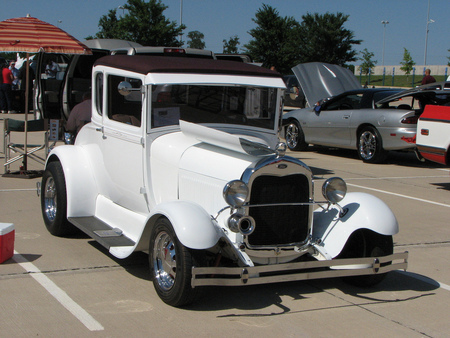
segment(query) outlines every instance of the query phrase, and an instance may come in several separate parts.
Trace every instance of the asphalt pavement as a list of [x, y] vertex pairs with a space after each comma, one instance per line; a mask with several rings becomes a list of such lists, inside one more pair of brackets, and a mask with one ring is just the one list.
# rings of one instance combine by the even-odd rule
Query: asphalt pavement
[[[450, 300], [450, 279], [449, 264], [450, 232], [448, 224], [450, 217], [450, 169], [436, 164], [419, 162], [413, 154], [392, 153], [386, 164], [375, 165], [362, 163], [357, 157], [355, 151], [315, 148], [303, 152], [287, 152], [292, 156], [299, 158], [312, 168], [315, 178], [316, 195], [320, 196], [321, 184], [326, 177], [339, 176], [346, 180], [349, 191], [358, 191], [370, 193], [384, 200], [394, 212], [400, 225], [400, 233], [394, 237], [395, 252], [409, 251], [409, 266], [407, 271], [393, 271], [378, 287], [366, 289], [349, 286], [339, 279], [316, 280], [244, 287], [211, 287], [203, 289], [203, 296], [194, 304], [182, 310], [168, 306], [158, 298], [151, 283], [146, 253], [136, 253], [124, 260], [115, 259], [102, 247], [87, 237], [61, 238], [51, 236], [46, 230], [41, 216], [39, 199], [36, 194], [36, 184], [40, 179], [10, 178], [0, 177], [0, 222], [15, 223], [15, 255], [0, 265], [0, 337], [61, 336], [135, 337], [146, 336], [194, 337], [227, 336], [345, 337], [354, 336], [377, 337], [448, 337], [450, 330], [448, 307]], [[44, 167], [30, 160], [28, 168], [38, 170]], [[0, 163], [3, 163], [3, 139], [0, 143]], [[0, 116], [0, 129], [3, 130], [4, 116]], [[31, 135], [31, 140], [39, 141], [40, 135]]]

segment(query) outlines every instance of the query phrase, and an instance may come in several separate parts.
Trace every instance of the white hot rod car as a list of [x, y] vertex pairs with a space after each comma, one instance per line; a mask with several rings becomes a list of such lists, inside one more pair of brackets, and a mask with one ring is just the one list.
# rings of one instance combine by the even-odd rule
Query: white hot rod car
[[346, 193], [346, 183], [337, 176], [326, 180], [322, 187], [323, 199], [315, 202], [313, 173], [308, 166], [296, 158], [285, 156], [286, 145], [278, 139], [285, 85], [280, 74], [267, 69], [239, 62], [176, 57], [112, 55], [97, 59], [92, 72], [92, 119], [78, 134], [74, 145], [65, 145], [54, 148], [48, 157], [41, 184], [41, 201], [43, 218], [50, 233], [57, 236], [70, 235], [79, 228], [107, 248], [112, 256], [124, 259], [136, 251], [148, 252], [153, 283], [159, 297], [169, 305], [181, 306], [193, 301], [201, 286], [236, 286], [331, 277], [344, 277], [352, 283], [372, 285], [381, 281], [387, 271], [407, 268], [407, 253], [393, 253], [393, 235], [398, 232], [397, 220], [387, 205], [374, 196], [363, 193]]

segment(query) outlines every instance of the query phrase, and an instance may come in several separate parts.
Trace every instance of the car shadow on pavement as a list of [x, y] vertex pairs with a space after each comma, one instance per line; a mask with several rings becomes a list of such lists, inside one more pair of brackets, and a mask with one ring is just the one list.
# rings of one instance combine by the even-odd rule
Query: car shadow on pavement
[[[352, 306], [356, 303], [361, 306], [361, 298], [368, 304], [380, 303], [403, 302], [434, 295], [433, 290], [439, 289], [439, 283], [431, 279], [408, 272], [401, 272], [396, 271], [388, 274], [385, 280], [377, 286], [365, 288], [352, 286], [337, 278], [317, 280], [237, 287], [212, 287], [204, 288], [201, 297], [193, 304], [187, 307], [186, 310], [199, 311], [234, 310], [239, 310], [239, 312], [218, 316], [222, 317], [252, 317], [273, 316], [300, 311], [292, 311], [287, 305], [291, 300], [298, 301], [305, 301], [305, 308], [299, 312], [317, 311], [325, 308], [311, 308], [309, 299], [324, 292], [328, 295], [342, 299], [341, 293], [360, 299], [332, 307], [343, 307]], [[254, 313], [248, 312], [244, 314], [240, 311], [255, 311]], [[282, 301], [287, 297], [289, 301]], [[403, 296], [400, 292], [404, 292]]]

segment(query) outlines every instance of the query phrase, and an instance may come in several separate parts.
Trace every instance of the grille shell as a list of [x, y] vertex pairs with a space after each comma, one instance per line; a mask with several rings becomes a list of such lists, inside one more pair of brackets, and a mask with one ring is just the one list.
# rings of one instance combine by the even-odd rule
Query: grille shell
[[[301, 162], [292, 158], [277, 158], [255, 167], [248, 176], [248, 183], [250, 191], [249, 203], [246, 214], [254, 218], [255, 222], [255, 229], [253, 233], [245, 238], [247, 246], [252, 249], [282, 247], [300, 245], [306, 242], [311, 232], [312, 205], [308, 203], [312, 201], [312, 174], [309, 168]], [[291, 203], [305, 203], [305, 205], [285, 205]]]

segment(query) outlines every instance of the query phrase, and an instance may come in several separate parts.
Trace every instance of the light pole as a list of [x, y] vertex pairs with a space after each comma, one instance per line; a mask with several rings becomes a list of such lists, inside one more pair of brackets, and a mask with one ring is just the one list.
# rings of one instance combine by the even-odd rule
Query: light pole
[[429, 18], [430, 8], [430, 0], [428, 0], [428, 7], [427, 16], [426, 33], [425, 45], [424, 60], [424, 66], [428, 65], [427, 64], [427, 47], [428, 39], [429, 25], [430, 23], [434, 23], [435, 21]]
[[124, 6], [121, 5], [117, 7], [119, 8], [117, 9], [122, 10], [122, 17], [124, 17], [124, 10], [125, 10]]
[[[180, 26], [182, 25], [182, 21], [183, 5], [183, 0], [180, 0]], [[182, 41], [182, 34], [180, 31], [179, 40], [180, 38], [180, 44]]]
[[383, 41], [382, 58], [382, 66], [384, 66], [384, 62], [385, 48], [385, 37], [386, 25], [390, 23], [388, 22], [390, 21], [384, 20], [380, 22], [384, 25], [383, 36]]

